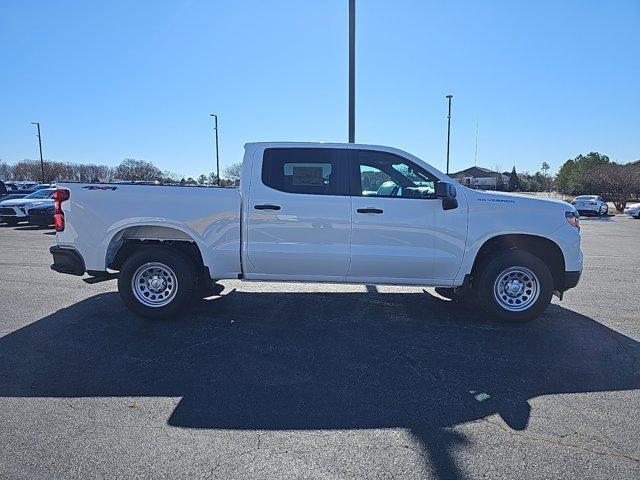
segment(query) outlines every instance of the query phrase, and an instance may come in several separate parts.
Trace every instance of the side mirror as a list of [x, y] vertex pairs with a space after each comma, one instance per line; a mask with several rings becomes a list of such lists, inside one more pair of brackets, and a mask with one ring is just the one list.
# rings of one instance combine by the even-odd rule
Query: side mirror
[[454, 209], [458, 207], [458, 203], [456, 197], [456, 190], [455, 186], [449, 183], [442, 181], [438, 181], [436, 185], [436, 196], [442, 199], [442, 204], [443, 210], [447, 210]]
[[456, 198], [456, 191], [455, 186], [449, 183], [442, 181], [438, 181], [436, 185], [436, 196], [439, 198]]

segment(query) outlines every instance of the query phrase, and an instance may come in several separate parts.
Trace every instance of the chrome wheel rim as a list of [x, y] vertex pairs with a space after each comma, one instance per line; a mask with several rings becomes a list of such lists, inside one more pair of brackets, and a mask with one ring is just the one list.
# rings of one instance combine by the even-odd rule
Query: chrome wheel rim
[[498, 275], [493, 287], [494, 298], [501, 307], [508, 311], [517, 312], [526, 310], [532, 306], [537, 300], [539, 296], [539, 281], [536, 275], [530, 270], [524, 267], [518, 266], [514, 266], [504, 270]]
[[137, 269], [132, 278], [132, 290], [137, 300], [144, 305], [150, 307], [162, 307], [168, 305], [176, 295], [178, 288], [177, 278], [173, 270], [166, 265], [156, 262], [144, 264]]

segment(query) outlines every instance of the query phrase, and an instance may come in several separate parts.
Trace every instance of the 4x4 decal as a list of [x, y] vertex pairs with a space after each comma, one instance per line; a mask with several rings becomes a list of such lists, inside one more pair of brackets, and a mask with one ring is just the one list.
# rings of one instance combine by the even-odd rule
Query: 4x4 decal
[[98, 190], [105, 191], [110, 190], [114, 191], [119, 187], [113, 186], [106, 186], [88, 185], [90, 186], [86, 186], [82, 187], [82, 188], [90, 190]]

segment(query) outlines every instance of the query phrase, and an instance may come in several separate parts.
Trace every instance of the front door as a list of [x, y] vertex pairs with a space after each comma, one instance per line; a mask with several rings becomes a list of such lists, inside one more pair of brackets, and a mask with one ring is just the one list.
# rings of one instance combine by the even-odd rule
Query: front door
[[347, 279], [352, 282], [391, 283], [427, 283], [434, 278], [434, 250], [436, 242], [435, 221], [437, 211], [442, 209], [442, 203], [435, 195], [436, 178], [411, 161], [395, 154], [381, 151], [350, 149], [350, 168], [352, 203], [351, 208], [352, 223], [351, 262]]
[[262, 156], [262, 162], [254, 160], [248, 199], [246, 241], [248, 264], [244, 265], [246, 279], [279, 279], [329, 281], [345, 281], [349, 263], [351, 223], [351, 201], [348, 190], [348, 174], [345, 149], [326, 147], [302, 147], [298, 148], [266, 148]]

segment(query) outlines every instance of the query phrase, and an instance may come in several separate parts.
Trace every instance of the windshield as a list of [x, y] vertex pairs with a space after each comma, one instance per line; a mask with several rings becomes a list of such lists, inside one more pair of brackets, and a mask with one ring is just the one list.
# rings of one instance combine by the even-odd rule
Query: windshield
[[51, 198], [55, 190], [51, 189], [47, 189], [43, 190], [39, 190], [24, 197], [26, 199], [46, 199]]
[[582, 196], [578, 196], [574, 198], [574, 201], [584, 201], [593, 200], [597, 197], [593, 196], [584, 195]]

